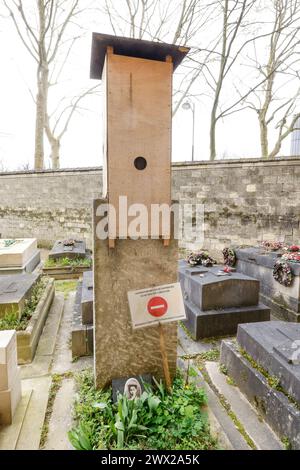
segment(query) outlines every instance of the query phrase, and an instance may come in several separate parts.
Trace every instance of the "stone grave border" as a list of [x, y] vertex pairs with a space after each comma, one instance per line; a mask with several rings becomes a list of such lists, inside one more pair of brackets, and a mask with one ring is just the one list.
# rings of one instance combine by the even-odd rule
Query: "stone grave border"
[[299, 432], [300, 424], [300, 409], [293, 404], [284, 393], [277, 390], [269, 385], [267, 379], [259, 370], [255, 369], [241, 353], [236, 343], [232, 341], [226, 340], [221, 343], [220, 364], [225, 366], [228, 372], [228, 376], [232, 378], [243, 394], [247, 397], [250, 402], [260, 413], [262, 417], [282, 440], [288, 440], [293, 449], [300, 450], [300, 436]]
[[61, 280], [78, 279], [82, 276], [83, 272], [89, 271], [93, 269], [92, 265], [90, 266], [79, 266], [73, 267], [75, 266], [54, 267], [46, 268], [48, 267], [43, 267], [43, 274], [44, 276], [48, 276], [56, 280]]
[[44, 292], [27, 326], [26, 330], [22, 331], [17, 331], [17, 351], [18, 363], [19, 365], [31, 363], [34, 357], [42, 331], [46, 320], [55, 295], [55, 290], [54, 279], [49, 278], [49, 279]]

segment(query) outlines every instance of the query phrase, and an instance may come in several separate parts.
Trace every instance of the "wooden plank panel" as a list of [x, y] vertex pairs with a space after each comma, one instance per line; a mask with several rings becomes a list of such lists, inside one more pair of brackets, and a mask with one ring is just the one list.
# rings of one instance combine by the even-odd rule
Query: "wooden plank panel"
[[[150, 209], [150, 204], [171, 204], [171, 131], [172, 79], [173, 65], [169, 62], [160, 62], [117, 55], [113, 54], [107, 57], [107, 89], [108, 95], [107, 99], [108, 111], [107, 125], [108, 147], [108, 190], [109, 202], [118, 207], [118, 195], [128, 195], [128, 205], [136, 203], [144, 204]], [[145, 157], [148, 166], [143, 170], [136, 169], [134, 165], [134, 159], [139, 156]]]

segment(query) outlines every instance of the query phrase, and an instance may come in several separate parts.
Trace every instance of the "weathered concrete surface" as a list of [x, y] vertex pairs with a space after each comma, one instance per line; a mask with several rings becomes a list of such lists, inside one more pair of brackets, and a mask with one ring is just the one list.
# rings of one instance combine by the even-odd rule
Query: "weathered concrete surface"
[[49, 428], [47, 438], [42, 450], [72, 450], [73, 448], [69, 441], [67, 432], [72, 428], [72, 408], [73, 406], [75, 389], [74, 384], [74, 379], [70, 378], [63, 381], [62, 385], [57, 394], [55, 400], [49, 424]]
[[72, 327], [71, 335], [72, 347], [72, 354], [73, 358], [92, 355], [94, 347], [93, 342], [93, 325], [89, 325], [83, 324], [82, 319], [82, 304], [83, 284], [82, 282], [78, 282], [73, 310]]
[[205, 366], [208, 374], [214, 385], [217, 389], [219, 394], [225, 397], [235, 415], [240, 423], [242, 423], [248, 434], [259, 450], [283, 450], [283, 444], [265, 422], [261, 421], [256, 411], [242, 394], [237, 387], [229, 384], [226, 379], [226, 376], [220, 372], [218, 363], [214, 362], [206, 362]]
[[280, 379], [280, 384], [288, 394], [300, 403], [300, 324], [294, 324], [278, 321], [265, 323], [240, 325], [238, 329], [237, 340], [240, 346], [260, 365], [272, 376]]
[[72, 355], [71, 333], [73, 313], [75, 297], [75, 292], [71, 292], [67, 300], [65, 300], [64, 309], [60, 327], [56, 341], [55, 351], [53, 357], [51, 368], [52, 373], [61, 374], [71, 371], [78, 371], [93, 366], [93, 356], [88, 356], [77, 358], [74, 362]]
[[183, 352], [181, 355], [195, 356], [208, 351], [212, 349], [219, 348], [222, 340], [216, 340], [215, 338], [211, 340], [199, 341], [195, 341], [189, 337], [182, 327], [179, 325], [178, 332], [178, 340]]
[[93, 271], [88, 271], [84, 273], [83, 272], [82, 285], [81, 310], [82, 322], [83, 325], [91, 325], [93, 322], [93, 303], [94, 299], [93, 276]]
[[13, 419], [14, 414], [21, 397], [21, 388], [20, 371], [17, 365], [17, 348], [16, 333], [13, 329], [9, 331], [0, 331], [0, 424], [11, 424]]
[[38, 377], [46, 375], [50, 372], [50, 367], [55, 346], [58, 331], [64, 307], [64, 299], [63, 294], [57, 292], [51, 307], [44, 327], [42, 330], [34, 359], [30, 364], [23, 365], [21, 368], [21, 375], [23, 379], [28, 378]]
[[[127, 295], [127, 291], [157, 286], [177, 282], [177, 241], [171, 239], [169, 247], [164, 247], [162, 240], [117, 240], [115, 249], [109, 249], [107, 240], [97, 240], [95, 230], [99, 219], [94, 217], [94, 232], [95, 236], [94, 245], [94, 334], [95, 374], [97, 387], [101, 387], [111, 382], [113, 378], [144, 374], [149, 373], [158, 377], [163, 377], [163, 370], [160, 352], [159, 339], [159, 332], [157, 327], [148, 327], [132, 331]], [[176, 370], [177, 342], [177, 323], [170, 323], [163, 326], [165, 334], [170, 371], [173, 376]], [[96, 200], [94, 204], [94, 214], [97, 207], [102, 201]]]
[[4, 316], [8, 313], [17, 312], [20, 318], [24, 307], [26, 299], [30, 297], [33, 288], [40, 278], [40, 274], [18, 274], [14, 275], [10, 275], [0, 276], [0, 318]]
[[206, 268], [201, 266], [195, 267], [190, 267], [184, 259], [179, 262], [179, 276], [185, 300], [190, 301], [202, 311], [228, 308], [235, 307], [240, 307], [257, 305], [259, 301], [259, 280], [252, 278], [240, 273], [232, 272], [224, 276], [218, 276], [218, 272], [225, 267], [221, 265]]
[[55, 288], [53, 279], [49, 279], [44, 291], [34, 312], [25, 330], [17, 332], [17, 339], [18, 361], [19, 364], [28, 364], [33, 360], [46, 320], [55, 296]]
[[16, 446], [16, 450], [37, 450], [39, 446], [43, 424], [48, 402], [50, 386], [51, 386], [51, 377], [46, 376], [31, 379], [23, 380], [22, 385], [24, 392], [31, 390], [32, 392], [24, 418], [21, 431]]
[[245, 394], [248, 399], [259, 411], [265, 420], [281, 439], [288, 439], [294, 449], [300, 449], [300, 411], [294, 404], [290, 402], [287, 396], [273, 388], [268, 384], [267, 379], [244, 358], [239, 351], [235, 343], [228, 341], [222, 341], [221, 354], [220, 362], [226, 366], [229, 376], [233, 378], [240, 390]]
[[[211, 433], [217, 439], [221, 449], [224, 450], [251, 450], [245, 439], [239, 431], [234, 423], [220, 402], [218, 397], [216, 394], [205, 380], [200, 372], [197, 368], [193, 361], [190, 364], [197, 373], [197, 377], [193, 377], [193, 379], [196, 383], [198, 387], [204, 387], [208, 401], [207, 413], [209, 421]], [[179, 358], [177, 362], [178, 368], [185, 372], [186, 374], [188, 361]]]
[[266, 252], [261, 248], [255, 246], [250, 248], [236, 248], [237, 260], [236, 269], [240, 272], [259, 279], [261, 288], [261, 300], [272, 308], [272, 312], [279, 318], [290, 321], [300, 322], [300, 264], [296, 263], [289, 263], [294, 277], [292, 285], [288, 287], [282, 285], [273, 279], [273, 268], [276, 261], [281, 255], [277, 252]]
[[19, 438], [24, 419], [32, 393], [32, 390], [23, 390], [22, 393], [21, 399], [16, 409], [14, 416], [13, 423], [9, 426], [0, 426], [0, 450], [14, 450], [16, 447], [18, 439]]

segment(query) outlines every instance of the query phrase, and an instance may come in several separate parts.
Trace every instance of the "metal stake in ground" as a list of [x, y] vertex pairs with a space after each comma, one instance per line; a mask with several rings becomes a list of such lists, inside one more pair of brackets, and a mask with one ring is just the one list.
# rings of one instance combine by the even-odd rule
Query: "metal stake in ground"
[[159, 322], [158, 329], [159, 327], [160, 343], [160, 347], [164, 372], [165, 380], [167, 389], [170, 394], [171, 391], [171, 380], [169, 368], [168, 359], [165, 343], [165, 338], [164, 334], [163, 325]]

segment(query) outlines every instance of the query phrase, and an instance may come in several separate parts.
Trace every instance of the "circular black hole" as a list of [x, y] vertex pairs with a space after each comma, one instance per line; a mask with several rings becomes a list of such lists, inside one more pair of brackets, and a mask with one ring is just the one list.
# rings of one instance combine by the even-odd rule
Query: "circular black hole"
[[147, 162], [145, 158], [140, 156], [134, 159], [134, 165], [137, 170], [144, 170], [147, 166]]

